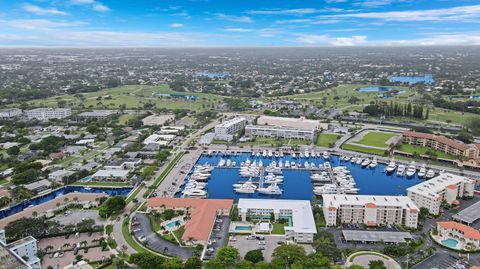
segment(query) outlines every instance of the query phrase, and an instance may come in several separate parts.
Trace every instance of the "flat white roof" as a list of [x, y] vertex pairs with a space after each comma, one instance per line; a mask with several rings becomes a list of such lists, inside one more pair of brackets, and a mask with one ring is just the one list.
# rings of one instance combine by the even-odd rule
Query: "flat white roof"
[[449, 185], [455, 184], [455, 185], [461, 182], [467, 182], [471, 181], [470, 179], [462, 176], [449, 173], [443, 173], [436, 177], [418, 184], [411, 187], [407, 188], [407, 192], [411, 192], [419, 194], [423, 196], [428, 196], [435, 199], [437, 198], [439, 193], [443, 192]]
[[277, 213], [281, 210], [292, 210], [292, 224], [293, 228], [296, 233], [315, 233], [317, 232], [311, 206], [310, 201], [306, 200], [287, 200], [265, 199], [246, 199], [240, 198], [238, 205], [239, 211], [244, 213], [249, 211], [247, 209], [268, 209], [272, 210]]
[[91, 176], [96, 177], [115, 177], [126, 178], [129, 172], [129, 170], [113, 169], [102, 169], [104, 170], [99, 170], [94, 174]]
[[146, 145], [152, 143], [163, 145], [169, 144], [167, 143], [172, 140], [177, 136], [173, 135], [163, 135], [153, 134], [149, 136], [142, 142]]
[[262, 116], [257, 119], [257, 124], [260, 125], [265, 125], [278, 126], [295, 128], [308, 130], [311, 129], [315, 129], [320, 126], [320, 122], [317, 120], [311, 120], [303, 118], [294, 118], [278, 117], [266, 116]]
[[247, 120], [243, 117], [237, 117], [223, 122], [217, 125], [216, 127], [229, 127], [233, 125]]
[[356, 195], [334, 194], [325, 194], [322, 196], [323, 200], [323, 207], [335, 207], [337, 210], [341, 205], [365, 206], [368, 204], [374, 204], [379, 207], [384, 206], [397, 206], [406, 209], [414, 209], [418, 210], [418, 208], [409, 197], [405, 196], [383, 196], [361, 195]]

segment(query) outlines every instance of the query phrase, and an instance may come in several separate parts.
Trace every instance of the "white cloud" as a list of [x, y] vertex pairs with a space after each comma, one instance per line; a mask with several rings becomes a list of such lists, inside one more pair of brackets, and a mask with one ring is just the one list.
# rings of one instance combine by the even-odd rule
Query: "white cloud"
[[347, 0], [325, 0], [326, 3], [343, 3], [349, 1]]
[[255, 30], [256, 29], [242, 28], [225, 28], [224, 31], [231, 32], [246, 33], [250, 32], [254, 32]]
[[216, 18], [227, 21], [243, 23], [252, 23], [254, 22], [253, 19], [247, 16], [238, 16], [228, 15], [221, 13], [216, 13], [214, 14]]
[[367, 36], [362, 36], [340, 37], [334, 37], [327, 35], [300, 35], [294, 40], [298, 43], [305, 45], [312, 45], [335, 46], [353, 46], [362, 45], [367, 43]]
[[184, 27], [184, 24], [178, 23], [173, 23], [168, 25], [170, 26], [168, 27], [175, 28], [179, 28]]
[[45, 30], [61, 28], [67, 27], [71, 27], [84, 25], [87, 23], [81, 22], [74, 22], [58, 21], [54, 21], [43, 19], [17, 19], [19, 20], [0, 21], [0, 25], [6, 26], [19, 29], [34, 30]]
[[419, 10], [400, 11], [378, 12], [355, 13], [321, 16], [325, 18], [347, 18], [370, 19], [377, 19], [387, 21], [455, 21], [476, 20], [480, 19], [480, 5], [472, 5], [470, 6], [463, 6], [441, 9]]
[[274, 22], [277, 24], [294, 24], [303, 23], [307, 24], [312, 22], [312, 19], [291, 19], [289, 20], [278, 20]]
[[246, 12], [250, 14], [263, 15], [300, 15], [311, 14], [319, 12], [320, 11], [314, 8], [299, 8], [297, 9], [278, 9], [258, 10], [252, 10]]
[[110, 11], [110, 8], [107, 6], [103, 4], [99, 3], [95, 3], [93, 6], [93, 10], [101, 12], [105, 12]]
[[86, 4], [92, 4], [96, 2], [93, 0], [71, 0], [70, 2], [73, 4], [83, 5]]
[[30, 4], [24, 4], [22, 9], [28, 12], [33, 13], [37, 15], [68, 15], [67, 13], [59, 10], [55, 8], [43, 8], [36, 5]]

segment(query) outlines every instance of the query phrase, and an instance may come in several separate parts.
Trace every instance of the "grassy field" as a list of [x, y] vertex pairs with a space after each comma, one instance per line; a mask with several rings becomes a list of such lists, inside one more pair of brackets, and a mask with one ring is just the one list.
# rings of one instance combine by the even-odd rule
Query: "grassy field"
[[139, 253], [144, 253], [148, 252], [147, 250], [143, 248], [144, 247], [140, 245], [133, 239], [133, 235], [129, 232], [128, 223], [129, 219], [127, 218], [123, 220], [122, 227], [122, 233], [125, 240], [129, 245]]
[[119, 117], [119, 124], [124, 125], [126, 125], [128, 121], [136, 118], [136, 115], [128, 114], [124, 114]]
[[182, 237], [185, 231], [185, 227], [183, 226], [180, 227], [176, 230], [173, 232], [176, 238], [180, 241], [182, 241]]
[[329, 134], [323, 133], [319, 135], [316, 142], [316, 145], [322, 147], [330, 147], [330, 145], [335, 143], [340, 137], [339, 135], [333, 134]]
[[190, 101], [183, 98], [169, 97], [158, 97], [157, 94], [173, 93], [177, 93], [171, 90], [167, 84], [157, 86], [139, 85], [130, 85], [107, 89], [101, 91], [89, 93], [83, 93], [77, 96], [71, 95], [64, 95], [43, 99], [29, 101], [29, 105], [37, 107], [44, 106], [57, 107], [60, 100], [66, 102], [66, 106], [76, 109], [80, 108], [103, 109], [117, 109], [123, 105], [128, 109], [139, 108], [143, 108], [144, 104], [151, 103], [157, 108], [176, 109], [189, 109], [199, 111], [210, 109], [220, 103], [223, 97], [211, 94], [195, 93], [179, 93], [198, 97], [199, 99], [195, 101]]
[[369, 148], [355, 145], [349, 144], [343, 144], [341, 148], [345, 150], [347, 150], [359, 152], [371, 154], [380, 155], [384, 156], [384, 151], [382, 150]]
[[450, 155], [443, 152], [439, 151], [426, 147], [417, 146], [408, 144], [403, 144], [397, 149], [400, 151], [409, 153], [413, 154], [424, 155], [428, 155], [428, 152], [433, 152], [436, 154], [437, 158], [450, 159], [452, 160], [457, 158], [454, 156]]
[[371, 146], [380, 147], [386, 148], [388, 146], [386, 142], [390, 139], [395, 136], [399, 135], [394, 133], [376, 132], [369, 132], [359, 141], [355, 143]]

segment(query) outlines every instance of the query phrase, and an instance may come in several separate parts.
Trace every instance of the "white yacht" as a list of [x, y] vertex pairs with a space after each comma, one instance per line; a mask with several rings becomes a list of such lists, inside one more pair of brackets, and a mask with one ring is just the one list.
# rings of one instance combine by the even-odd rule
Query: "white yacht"
[[358, 165], [361, 165], [363, 161], [364, 160], [360, 157], [358, 158], [357, 159], [355, 163]]
[[184, 195], [183, 193], [184, 197], [202, 198], [205, 198], [207, 196], [207, 192], [205, 190], [197, 189], [190, 189], [186, 191], [185, 190]]
[[308, 150], [305, 150], [304, 155], [307, 159], [308, 158], [310, 157], [310, 154]]
[[416, 171], [416, 168], [415, 163], [416, 162], [412, 161], [408, 168], [406, 172], [407, 177], [411, 177], [415, 175]]
[[369, 166], [371, 168], [376, 168], [376, 167], [378, 164], [377, 158], [375, 156]]
[[304, 166], [305, 169], [310, 169], [310, 165], [308, 161], [305, 161]]
[[325, 169], [331, 169], [332, 168], [330, 162], [329, 163], [328, 161], [323, 164], [323, 165]]
[[232, 161], [229, 159], [228, 158], [225, 165], [228, 167], [232, 166]]
[[385, 169], [386, 171], [386, 172], [390, 173], [394, 171], [395, 171], [395, 170], [397, 167], [396, 163], [394, 159], [392, 159]]
[[284, 166], [286, 167], [284, 168], [290, 168], [290, 163], [288, 160], [286, 161]]
[[226, 162], [223, 158], [221, 159], [220, 160], [218, 164], [219, 167], [223, 167], [226, 163]]
[[421, 168], [420, 168], [418, 173], [418, 177], [421, 178], [425, 177], [427, 171], [426, 164], [422, 164]]
[[313, 191], [315, 195], [331, 194], [335, 194], [338, 193], [338, 189], [337, 188], [334, 184], [325, 184], [325, 185], [317, 187], [314, 187]]
[[242, 193], [253, 193], [256, 191], [257, 187], [256, 184], [255, 186], [251, 180], [249, 180], [242, 184], [235, 184], [233, 185], [234, 189], [235, 192]]
[[280, 151], [279, 155], [280, 157], [284, 157], [284, 155], [283, 151]]
[[273, 153], [270, 149], [268, 152], [268, 156], [269, 158], [273, 157]]
[[429, 179], [433, 178], [434, 176], [435, 178], [435, 170], [431, 169], [429, 169], [426, 174], [426, 178]]
[[267, 151], [265, 150], [263, 150], [262, 156], [265, 157], [267, 157]]
[[366, 158], [361, 164], [362, 167], [368, 167], [366, 166], [370, 165], [371, 162], [369, 158]]
[[327, 151], [326, 150], [323, 154], [323, 158], [325, 159], [329, 159], [330, 157], [330, 153]]
[[397, 170], [397, 175], [399, 176], [403, 176], [405, 172], [406, 166], [402, 164], [399, 164]]
[[278, 195], [282, 194], [283, 190], [275, 183], [272, 184], [265, 188], [258, 188], [258, 192], [262, 194], [273, 195]]

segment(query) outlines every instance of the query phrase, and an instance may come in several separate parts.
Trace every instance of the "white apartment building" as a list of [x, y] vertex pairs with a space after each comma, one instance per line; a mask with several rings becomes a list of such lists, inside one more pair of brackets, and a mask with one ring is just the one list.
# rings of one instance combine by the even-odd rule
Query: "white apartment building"
[[322, 196], [323, 198], [323, 211], [327, 226], [336, 226], [343, 223], [356, 224], [364, 224], [368, 226], [395, 225], [404, 225], [407, 227], [416, 228], [418, 223], [418, 217], [419, 209], [410, 198], [403, 196], [382, 196], [360, 195], [326, 194]]
[[265, 125], [281, 127], [286, 127], [291, 128], [308, 130], [323, 129], [328, 129], [328, 123], [321, 123], [320, 121], [307, 119], [303, 117], [299, 118], [276, 117], [270, 116], [262, 116], [257, 119], [257, 125]]
[[0, 118], [3, 119], [8, 119], [16, 117], [21, 115], [22, 114], [22, 110], [17, 108], [10, 108], [6, 109], [0, 109]]
[[51, 119], [62, 119], [71, 116], [71, 109], [69, 108], [36, 108], [38, 109], [29, 110], [25, 111], [25, 113], [29, 119], [35, 119], [39, 120], [44, 121]]
[[246, 221], [247, 217], [254, 219], [269, 219], [272, 213], [273, 213], [276, 222], [280, 219], [290, 219], [290, 225], [284, 227], [285, 231], [285, 235], [287, 239], [293, 239], [299, 243], [312, 243], [314, 236], [317, 232], [310, 201], [306, 200], [287, 200], [265, 199], [239, 199], [238, 206], [238, 211], [243, 221]]
[[465, 177], [448, 173], [444, 173], [436, 177], [418, 184], [407, 189], [407, 196], [414, 202], [417, 207], [421, 208], [423, 207], [429, 210], [430, 214], [437, 215], [439, 214], [442, 203], [445, 202], [450, 205], [455, 205], [459, 203], [458, 198], [465, 197], [473, 197], [476, 181]]
[[245, 128], [245, 136], [253, 136], [270, 137], [274, 137], [294, 139], [303, 139], [313, 141], [315, 134], [315, 129], [302, 129], [296, 128], [275, 126], [265, 125], [247, 125]]
[[[41, 269], [41, 264], [40, 260], [37, 256], [37, 240], [31, 236], [26, 237], [22, 239], [16, 241], [7, 245], [6, 243], [4, 230], [0, 230], [0, 261], [4, 263], [8, 263], [16, 267], [10, 267], [12, 268]], [[0, 264], [0, 266], [4, 264]]]
[[245, 118], [241, 117], [237, 117], [223, 122], [222, 123], [215, 126], [215, 138], [221, 140], [225, 140], [230, 141], [233, 139], [233, 135], [237, 132], [241, 130], [245, 127], [247, 122]]

